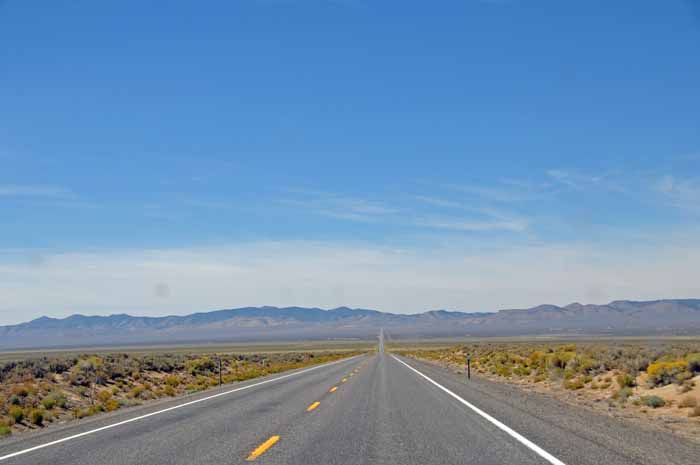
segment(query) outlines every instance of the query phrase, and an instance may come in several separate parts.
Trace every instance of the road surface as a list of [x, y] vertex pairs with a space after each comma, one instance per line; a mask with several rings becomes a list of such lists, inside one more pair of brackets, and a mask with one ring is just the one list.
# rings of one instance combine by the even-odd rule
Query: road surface
[[240, 463], [322, 465], [345, 464], [398, 464], [403, 465], [460, 464], [558, 464], [577, 465], [700, 464], [700, 445], [668, 434], [637, 429], [619, 421], [569, 406], [539, 395], [521, 392], [511, 387], [461, 375], [424, 363], [381, 352], [229, 386], [183, 398], [84, 420], [79, 423], [0, 441], [0, 465], [109, 465], [124, 464], [173, 465], [236, 464]]

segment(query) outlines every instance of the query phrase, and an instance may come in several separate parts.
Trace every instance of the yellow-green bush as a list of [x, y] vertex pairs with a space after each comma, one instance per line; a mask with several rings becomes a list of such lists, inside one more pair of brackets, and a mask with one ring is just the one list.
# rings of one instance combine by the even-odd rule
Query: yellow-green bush
[[585, 384], [582, 378], [575, 378], [577, 379], [566, 380], [564, 383], [564, 387], [567, 389], [571, 390], [575, 390], [582, 389], [585, 385]]
[[198, 359], [188, 360], [185, 364], [185, 368], [187, 372], [194, 376], [206, 374], [215, 371], [217, 367], [216, 363], [211, 358], [207, 357], [197, 358]]
[[120, 408], [120, 404], [118, 400], [111, 398], [104, 402], [103, 406], [104, 410], [108, 412], [116, 410]]
[[43, 411], [39, 409], [32, 409], [29, 414], [29, 421], [33, 424], [37, 426], [42, 426], [44, 422], [45, 417]]
[[104, 404], [105, 403], [111, 399], [113, 395], [111, 391], [109, 390], [101, 390], [97, 393], [97, 397], [96, 395], [98, 401]]
[[45, 409], [50, 410], [57, 407], [60, 408], [64, 408], [66, 405], [66, 399], [64, 395], [59, 392], [51, 392], [45, 397], [41, 400], [41, 404]]
[[18, 423], [22, 422], [25, 416], [25, 413], [23, 408], [19, 406], [16, 405], [12, 405], [8, 410], [8, 415], [13, 423]]
[[127, 395], [132, 398], [138, 398], [143, 396], [145, 391], [146, 391], [144, 387], [144, 386], [139, 385], [131, 389]]
[[647, 369], [648, 378], [650, 386], [661, 386], [673, 383], [681, 383], [691, 377], [692, 375], [688, 368], [688, 362], [684, 360], [678, 360], [674, 361], [660, 361], [650, 364]]

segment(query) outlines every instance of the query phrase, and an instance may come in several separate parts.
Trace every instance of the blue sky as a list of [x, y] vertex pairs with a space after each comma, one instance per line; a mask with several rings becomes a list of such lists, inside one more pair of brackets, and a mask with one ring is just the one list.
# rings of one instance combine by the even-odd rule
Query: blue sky
[[75, 312], [160, 314], [245, 305], [367, 306], [400, 312], [447, 308], [473, 311], [575, 301], [700, 296], [691, 261], [700, 256], [700, 54], [700, 6], [696, 1], [560, 2], [504, 0], [427, 2], [343, 0], [251, 0], [211, 2], [46, 2], [0, 1], [0, 325], [43, 315], [62, 316]]

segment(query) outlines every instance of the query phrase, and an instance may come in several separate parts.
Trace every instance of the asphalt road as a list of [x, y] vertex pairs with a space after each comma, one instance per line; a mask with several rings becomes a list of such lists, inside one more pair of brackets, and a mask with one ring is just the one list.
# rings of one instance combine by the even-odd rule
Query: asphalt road
[[0, 442], [0, 464], [28, 465], [197, 464], [226, 464], [247, 463], [316, 465], [357, 464], [565, 464], [570, 465], [695, 464], [700, 463], [700, 446], [671, 435], [639, 429], [619, 421], [575, 408], [540, 395], [528, 394], [510, 387], [452, 373], [432, 365], [381, 353], [233, 385], [184, 398], [95, 418], [32, 435], [19, 436]]

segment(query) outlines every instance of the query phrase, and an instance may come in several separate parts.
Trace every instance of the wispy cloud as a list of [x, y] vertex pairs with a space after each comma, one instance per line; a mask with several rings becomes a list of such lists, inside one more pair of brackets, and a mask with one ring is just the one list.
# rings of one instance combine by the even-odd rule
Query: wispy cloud
[[459, 202], [451, 200], [441, 198], [437, 197], [420, 195], [414, 195], [413, 198], [423, 203], [438, 207], [445, 208], [463, 208], [463, 204]]
[[574, 171], [559, 169], [549, 169], [546, 173], [551, 179], [574, 190], [602, 189], [614, 192], [627, 192], [622, 183], [617, 180], [614, 175], [609, 173], [597, 175], [584, 174]]
[[0, 196], [5, 197], [52, 197], [50, 198], [67, 197], [72, 193], [67, 189], [59, 186], [45, 185], [17, 185], [11, 184], [9, 185], [0, 185]]
[[470, 185], [459, 185], [451, 184], [444, 187], [457, 191], [488, 201], [502, 203], [508, 203], [519, 202], [531, 199], [537, 192], [532, 186], [528, 186], [507, 181], [499, 181], [490, 186]]
[[527, 223], [519, 221], [463, 221], [452, 219], [434, 219], [421, 219], [416, 222], [417, 225], [432, 228], [459, 231], [479, 232], [496, 231], [522, 232], [527, 230]]
[[351, 221], [366, 222], [372, 222], [379, 221], [386, 217], [398, 214], [402, 210], [389, 206], [382, 202], [346, 196], [332, 193], [307, 190], [290, 190], [290, 192], [301, 196], [297, 198], [286, 198], [279, 201], [284, 204], [298, 207], [323, 216]]
[[[450, 231], [474, 232], [497, 231], [522, 232], [528, 229], [528, 221], [515, 215], [488, 206], [429, 195], [415, 195], [408, 197], [415, 201], [411, 204], [406, 204], [407, 197], [400, 198], [394, 202], [378, 201], [356, 198], [323, 192], [311, 191], [293, 191], [303, 194], [304, 198], [286, 198], [280, 202], [303, 209], [323, 216], [348, 221], [372, 223], [390, 223], [408, 228], [426, 228]], [[403, 199], [403, 203], [397, 201]]]
[[443, 209], [450, 209], [470, 213], [470, 218], [465, 219], [462, 212], [459, 217], [422, 218], [417, 221], [417, 225], [439, 229], [466, 231], [494, 231], [498, 230], [516, 232], [522, 232], [528, 229], [528, 221], [519, 216], [500, 209], [473, 203], [475, 202], [465, 203], [454, 200], [431, 196], [416, 195], [415, 199], [426, 204]]

